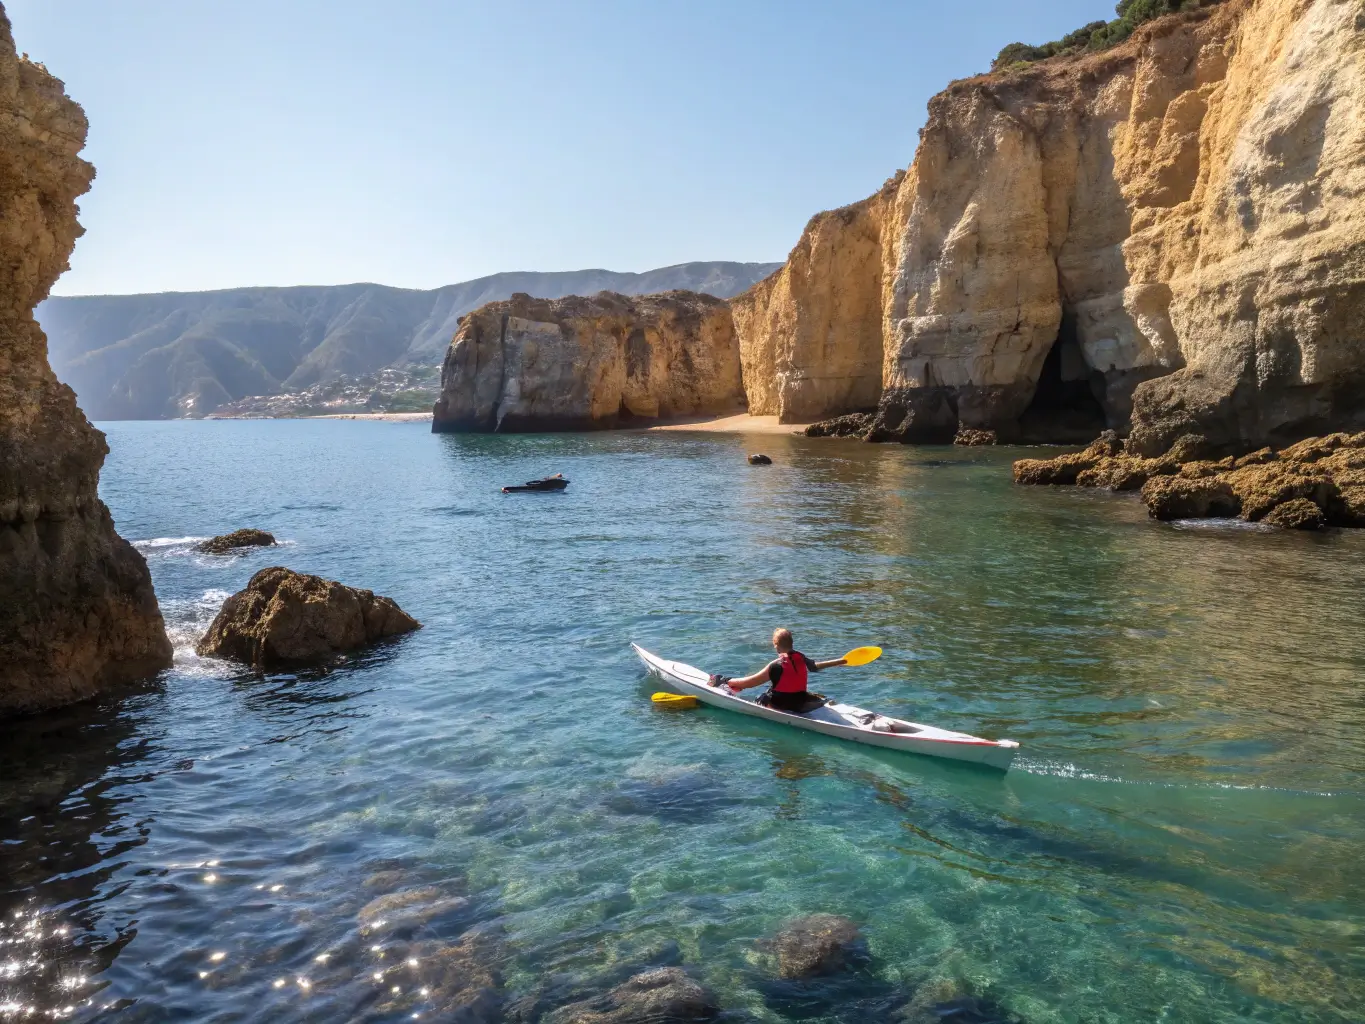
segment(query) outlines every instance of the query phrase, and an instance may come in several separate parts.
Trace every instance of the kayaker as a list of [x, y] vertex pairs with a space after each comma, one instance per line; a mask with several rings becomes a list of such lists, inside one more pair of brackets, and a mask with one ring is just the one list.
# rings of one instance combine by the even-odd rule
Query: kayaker
[[817, 662], [800, 652], [794, 650], [792, 633], [787, 628], [777, 628], [772, 635], [772, 644], [778, 656], [763, 669], [749, 676], [737, 679], [721, 676], [712, 677], [713, 685], [727, 685], [731, 690], [738, 691], [768, 683], [771, 689], [758, 700], [762, 703], [778, 710], [799, 713], [812, 710], [822, 704], [824, 700], [811, 694], [807, 689], [808, 673], [846, 664], [843, 658]]

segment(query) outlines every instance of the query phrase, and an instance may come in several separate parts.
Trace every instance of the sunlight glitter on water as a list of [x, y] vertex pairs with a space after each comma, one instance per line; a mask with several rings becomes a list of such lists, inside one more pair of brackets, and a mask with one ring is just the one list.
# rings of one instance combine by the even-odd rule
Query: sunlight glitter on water
[[0, 917], [0, 968], [0, 1019], [24, 1019], [34, 1017], [63, 1018], [94, 1006], [94, 998], [83, 995], [94, 983], [80, 968], [81, 958], [71, 946], [72, 930], [51, 912], [31, 906]]

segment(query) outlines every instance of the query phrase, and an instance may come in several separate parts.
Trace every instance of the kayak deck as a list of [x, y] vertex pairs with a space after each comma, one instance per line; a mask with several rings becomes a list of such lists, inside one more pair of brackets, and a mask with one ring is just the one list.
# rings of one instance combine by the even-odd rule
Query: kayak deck
[[864, 744], [984, 765], [1004, 771], [1009, 768], [1019, 747], [1017, 742], [1010, 740], [989, 740], [963, 733], [893, 718], [839, 702], [832, 702], [804, 714], [786, 712], [762, 706], [728, 690], [709, 686], [709, 674], [692, 666], [661, 658], [633, 643], [632, 648], [650, 671], [677, 687], [681, 692], [713, 706]]

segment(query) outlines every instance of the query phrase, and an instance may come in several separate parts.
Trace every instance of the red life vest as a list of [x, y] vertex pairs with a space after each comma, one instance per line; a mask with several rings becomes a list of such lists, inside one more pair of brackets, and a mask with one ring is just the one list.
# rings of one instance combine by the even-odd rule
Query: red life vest
[[789, 653], [780, 653], [778, 658], [782, 671], [777, 682], [774, 687], [775, 692], [790, 693], [798, 693], [807, 691], [808, 673], [804, 656], [797, 652], [793, 651]]

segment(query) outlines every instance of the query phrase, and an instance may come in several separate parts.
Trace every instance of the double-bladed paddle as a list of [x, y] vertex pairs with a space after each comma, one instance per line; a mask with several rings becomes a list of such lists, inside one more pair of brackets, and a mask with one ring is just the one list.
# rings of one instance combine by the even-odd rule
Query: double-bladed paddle
[[[864, 646], [848, 651], [841, 660], [843, 664], [853, 667], [863, 666], [876, 660], [882, 655], [882, 648], [875, 646]], [[651, 698], [654, 703], [664, 706], [679, 708], [693, 707], [697, 706], [697, 698], [690, 695], [683, 695], [657, 691]]]

